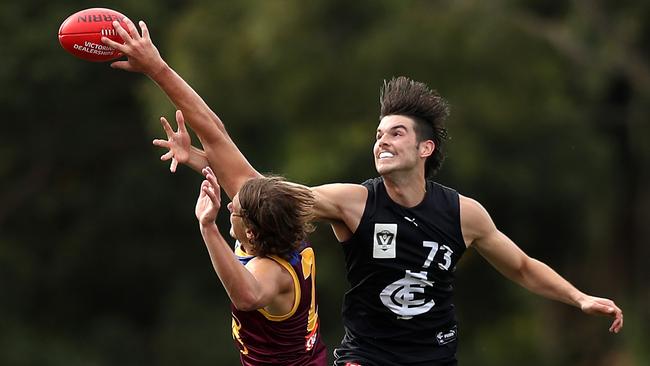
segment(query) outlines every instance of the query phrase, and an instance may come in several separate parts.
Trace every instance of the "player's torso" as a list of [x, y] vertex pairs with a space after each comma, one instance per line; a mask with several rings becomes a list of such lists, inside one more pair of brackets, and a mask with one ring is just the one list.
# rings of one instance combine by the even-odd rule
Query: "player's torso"
[[392, 343], [419, 344], [443, 343], [455, 337], [455, 321], [451, 296], [455, 266], [465, 250], [460, 227], [458, 194], [450, 189], [427, 181], [427, 192], [423, 201], [413, 208], [405, 208], [390, 200], [380, 178], [365, 183], [369, 188], [369, 195], [364, 214], [358, 227], [351, 240], [343, 244], [351, 289], [346, 293], [344, 305], [344, 323], [349, 330], [357, 336], [375, 340], [381, 345], [382, 339]]
[[[240, 311], [232, 306], [232, 333], [237, 347], [240, 351], [242, 363], [246, 365], [324, 365], [326, 361], [326, 350], [320, 338], [318, 311], [315, 290], [315, 259], [312, 247], [306, 247], [289, 261], [276, 257], [271, 258], [284, 267], [291, 275], [294, 282], [295, 296], [293, 308], [289, 313], [281, 315], [271, 315], [263, 309], [252, 311]], [[245, 257], [240, 255], [240, 261], [244, 262], [253, 257]], [[322, 363], [312, 361], [323, 358]]]

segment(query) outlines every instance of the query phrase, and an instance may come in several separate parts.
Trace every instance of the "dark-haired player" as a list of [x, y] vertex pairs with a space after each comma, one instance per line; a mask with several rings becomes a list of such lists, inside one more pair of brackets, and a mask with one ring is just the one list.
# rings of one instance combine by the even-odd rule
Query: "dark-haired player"
[[[330, 223], [344, 251], [350, 289], [345, 295], [343, 313], [345, 335], [340, 347], [335, 350], [336, 365], [419, 365], [456, 365], [457, 329], [453, 305], [451, 301], [455, 266], [467, 247], [472, 247], [505, 276], [537, 294], [578, 307], [586, 313], [613, 317], [610, 331], [618, 333], [624, 324], [622, 312], [613, 301], [588, 295], [580, 291], [543, 263], [528, 256], [511, 240], [497, 228], [486, 210], [478, 202], [430, 180], [443, 162], [443, 148], [446, 138], [445, 120], [449, 112], [445, 100], [422, 83], [401, 77], [384, 83], [381, 94], [381, 109], [373, 151], [378, 177], [361, 184], [329, 184], [311, 188], [316, 200], [314, 207], [315, 216]], [[183, 113], [201, 140], [207, 159], [227, 192], [236, 192], [247, 180], [260, 175], [250, 165], [229, 137], [222, 122], [191, 87], [163, 61], [149, 37], [145, 24], [141, 21], [142, 37], [131, 22], [128, 32], [115, 23], [115, 27], [126, 43], [104, 42], [125, 54], [129, 60], [114, 63], [113, 67], [144, 73], [153, 79]], [[202, 158], [194, 151], [188, 161]]]
[[318, 313], [315, 291], [315, 259], [313, 250], [304, 241], [307, 234], [314, 229], [310, 223], [314, 198], [309, 189], [285, 182], [279, 177], [262, 177], [247, 181], [228, 206], [230, 213], [230, 235], [238, 241], [234, 254], [220, 233], [215, 223], [220, 204], [220, 186], [209, 167], [203, 170], [206, 178], [202, 184], [195, 211], [203, 237], [215, 270], [232, 302], [232, 334], [239, 349], [242, 365], [250, 366], [269, 365], [322, 366], [327, 365], [327, 351], [320, 337]]

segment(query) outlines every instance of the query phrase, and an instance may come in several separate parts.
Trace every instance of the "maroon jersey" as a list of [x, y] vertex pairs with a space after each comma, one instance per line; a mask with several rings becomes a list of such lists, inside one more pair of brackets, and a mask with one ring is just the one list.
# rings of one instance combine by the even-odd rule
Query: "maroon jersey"
[[[298, 366], [327, 366], [327, 353], [326, 348], [320, 337], [318, 310], [315, 292], [315, 259], [313, 249], [306, 243], [300, 252], [294, 252], [289, 261], [273, 255], [269, 257], [287, 270], [293, 278], [295, 293], [294, 305], [289, 313], [280, 316], [270, 314], [263, 309], [251, 311], [241, 311], [232, 306], [232, 335], [240, 354], [242, 365], [249, 366], [269, 365]], [[237, 244], [235, 253], [243, 265], [255, 257], [247, 255]]]

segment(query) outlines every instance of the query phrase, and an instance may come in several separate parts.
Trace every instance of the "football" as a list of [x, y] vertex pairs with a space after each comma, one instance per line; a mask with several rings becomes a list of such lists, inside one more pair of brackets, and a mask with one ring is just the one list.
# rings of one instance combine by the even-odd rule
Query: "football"
[[109, 61], [120, 57], [121, 53], [111, 47], [104, 45], [101, 41], [101, 37], [104, 36], [118, 42], [123, 42], [122, 38], [117, 34], [111, 23], [116, 20], [120, 22], [123, 28], [127, 29], [126, 25], [123, 21], [124, 15], [114, 10], [103, 8], [90, 8], [75, 13], [69, 16], [61, 25], [59, 29], [58, 36], [60, 44], [66, 51], [79, 58], [90, 61], [97, 62]]

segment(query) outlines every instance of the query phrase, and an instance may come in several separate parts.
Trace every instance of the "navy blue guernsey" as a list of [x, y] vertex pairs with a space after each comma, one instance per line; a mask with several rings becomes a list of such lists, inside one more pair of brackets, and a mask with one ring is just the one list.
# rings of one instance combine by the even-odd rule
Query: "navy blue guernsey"
[[459, 195], [456, 191], [431, 181], [426, 181], [426, 193], [422, 202], [410, 209], [391, 201], [381, 178], [375, 178], [362, 183], [369, 190], [364, 212], [359, 225], [352, 237], [342, 245], [344, 252], [350, 289], [344, 295], [343, 318], [346, 334], [340, 348], [335, 351], [336, 365], [355, 362], [363, 365], [434, 365], [455, 364], [457, 330], [452, 295], [455, 266], [466, 249], [460, 227]]

